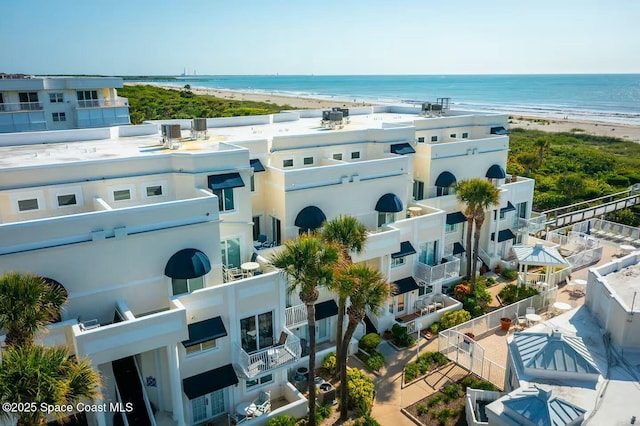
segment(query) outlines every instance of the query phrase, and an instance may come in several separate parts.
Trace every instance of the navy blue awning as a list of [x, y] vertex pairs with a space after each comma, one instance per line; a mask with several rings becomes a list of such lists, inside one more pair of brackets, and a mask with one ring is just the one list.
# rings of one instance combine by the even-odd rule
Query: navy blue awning
[[494, 164], [488, 170], [486, 174], [486, 177], [492, 179], [504, 179], [506, 175], [504, 170], [500, 165]]
[[399, 212], [403, 210], [403, 206], [402, 202], [396, 195], [391, 193], [387, 193], [380, 198], [375, 206], [375, 210], [379, 212], [394, 213]]
[[464, 253], [465, 251], [464, 247], [458, 242], [454, 242], [453, 249], [453, 255]]
[[308, 206], [301, 210], [296, 217], [294, 224], [296, 226], [305, 229], [313, 230], [321, 227], [322, 223], [326, 221], [326, 217], [324, 213], [318, 207], [314, 206]]
[[459, 211], [457, 212], [451, 213], [446, 215], [446, 224], [449, 225], [466, 222], [467, 220], [466, 216], [461, 212]]
[[415, 149], [408, 143], [401, 143], [399, 144], [392, 144], [390, 147], [391, 153], [393, 153], [401, 155], [416, 153]]
[[184, 392], [189, 399], [193, 399], [198, 397], [239, 383], [236, 373], [231, 364], [227, 364], [227, 365], [190, 377], [183, 379], [183, 388]]
[[[515, 234], [509, 229], [505, 229], [507, 230], [503, 230], [499, 231], [498, 236], [498, 242], [501, 242], [512, 239], [515, 239]], [[492, 236], [492, 240], [495, 240], [495, 233], [493, 233]]]
[[407, 293], [411, 291], [419, 289], [418, 285], [413, 277], [407, 277], [394, 282], [395, 288], [394, 295], [397, 295]]
[[435, 184], [436, 187], [449, 187], [454, 184], [456, 183], [456, 179], [454, 175], [447, 171], [443, 171], [437, 178]]
[[508, 135], [509, 133], [508, 129], [507, 131], [503, 126], [500, 126], [496, 127], [491, 127], [490, 133], [492, 134], [499, 135]]
[[392, 258], [398, 258], [414, 254], [416, 254], [416, 250], [415, 249], [409, 241], [403, 241], [405, 242], [401, 242], [401, 248], [399, 252], [393, 253], [391, 255]]
[[265, 170], [264, 166], [263, 165], [259, 159], [250, 159], [250, 166], [253, 167], [255, 173], [260, 172], [264, 172]]
[[208, 176], [208, 185], [210, 189], [215, 190], [232, 188], [239, 187], [244, 187], [245, 185], [239, 173], [227, 173], [229, 174], [213, 175]]
[[326, 301], [315, 304], [315, 317], [316, 321], [320, 320], [334, 316], [338, 314], [338, 307], [334, 299]]
[[208, 257], [202, 252], [196, 249], [189, 248], [181, 250], [173, 255], [166, 264], [165, 271], [165, 275], [171, 278], [182, 279], [190, 279], [200, 277], [205, 275], [211, 270], [211, 266]]
[[504, 213], [512, 211], [515, 211], [516, 209], [513, 204], [509, 201], [506, 207], [500, 209], [500, 213]]
[[182, 342], [183, 346], [186, 347], [194, 346], [203, 342], [210, 340], [214, 340], [228, 335], [220, 316], [195, 323], [194, 323], [188, 325], [189, 338], [190, 339]]

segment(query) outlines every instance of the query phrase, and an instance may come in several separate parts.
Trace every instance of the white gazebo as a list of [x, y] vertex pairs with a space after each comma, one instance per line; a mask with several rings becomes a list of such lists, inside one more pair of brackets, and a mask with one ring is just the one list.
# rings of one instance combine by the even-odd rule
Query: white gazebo
[[546, 267], [546, 270], [544, 282], [551, 287], [557, 285], [555, 267], [561, 267], [565, 268], [571, 265], [563, 258], [556, 248], [551, 247], [547, 247], [542, 244], [537, 244], [534, 246], [515, 246], [512, 248], [516, 255], [519, 263], [518, 270], [518, 277], [517, 284], [527, 283], [528, 266], [541, 266]]

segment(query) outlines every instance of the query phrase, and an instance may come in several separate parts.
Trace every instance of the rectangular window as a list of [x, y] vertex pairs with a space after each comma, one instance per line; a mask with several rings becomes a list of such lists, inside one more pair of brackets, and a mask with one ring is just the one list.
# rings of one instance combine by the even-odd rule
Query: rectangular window
[[37, 92], [19, 92], [19, 101], [21, 105], [21, 110], [37, 110], [41, 109], [41, 108], [38, 102], [38, 96]]
[[431, 136], [431, 142], [437, 142], [438, 140], [438, 136]]
[[425, 142], [425, 138], [423, 137], [418, 137], [417, 140], [418, 143], [423, 143]]
[[395, 213], [378, 212], [378, 227], [380, 227], [388, 223], [393, 223], [395, 220]]
[[52, 118], [54, 122], [62, 122], [66, 121], [66, 113], [62, 112], [56, 112], [52, 113]]
[[431, 285], [419, 285], [419, 291], [418, 295], [421, 296], [423, 296], [429, 294], [433, 292], [433, 285], [429, 284]]
[[224, 189], [216, 189], [211, 191], [218, 197], [219, 211], [221, 212], [234, 210], [234, 199], [233, 188], [226, 188]]
[[255, 192], [255, 177], [256, 176], [252, 175], [250, 177], [250, 190], [251, 192]]
[[240, 320], [240, 326], [242, 347], [245, 352], [250, 353], [270, 347], [274, 345], [273, 316], [273, 312], [266, 312], [261, 314], [248, 317]]
[[450, 133], [450, 138], [456, 138], [457, 137], [456, 133], [452, 133], [451, 135]]
[[253, 222], [253, 241], [258, 241], [259, 237], [261, 234], [260, 220], [260, 216], [253, 216], [252, 220]]
[[400, 257], [391, 259], [391, 266], [392, 268], [404, 265], [406, 262], [406, 257], [404, 256]]
[[278, 219], [272, 216], [271, 219], [271, 234], [272, 240], [278, 247], [281, 243], [281, 221]]
[[360, 153], [359, 151], [355, 151], [351, 153], [351, 159], [360, 159]]
[[506, 215], [505, 212], [500, 211], [499, 216], [499, 218], [501, 221], [504, 220]]
[[161, 185], [152, 185], [154, 186], [150, 186], [146, 187], [146, 191], [147, 197], [151, 197], [164, 195], [163, 194], [163, 189]]
[[61, 207], [75, 205], [77, 204], [76, 194], [66, 194], [64, 195], [58, 195], [57, 198], [58, 206]]
[[119, 190], [113, 191], [113, 195], [114, 201], [122, 201], [131, 199], [131, 192], [128, 188], [123, 190]]
[[172, 287], [173, 295], [177, 295], [191, 292], [198, 289], [204, 288], [204, 277], [203, 276], [190, 279], [182, 279], [172, 278]]
[[413, 199], [416, 200], [420, 200], [424, 199], [424, 182], [419, 181], [415, 180], [413, 184]]
[[283, 161], [283, 167], [293, 167], [293, 159], [286, 159], [284, 160]]
[[190, 355], [207, 351], [213, 349], [215, 349], [217, 345], [215, 339], [211, 339], [213, 340], [209, 340], [202, 342], [202, 343], [191, 346], [185, 348], [186, 350], [187, 355]]
[[247, 380], [246, 383], [246, 388], [248, 389], [253, 388], [257, 386], [269, 383], [273, 381], [273, 376], [272, 374], [268, 374], [252, 380]]
[[403, 294], [399, 294], [401, 295], [396, 296], [397, 300], [397, 312], [399, 313], [404, 311], [405, 309], [405, 295]]
[[63, 93], [49, 93], [50, 104], [51, 103], [60, 103], [64, 102]]
[[463, 132], [462, 134], [462, 138], [465, 139], [467, 139], [469, 135], [468, 132]]
[[19, 211], [23, 212], [24, 211], [37, 210], [39, 209], [38, 200], [36, 199], [26, 199], [24, 200], [19, 200], [18, 203], [18, 207]]
[[234, 239], [232, 239], [221, 241], [220, 243], [222, 259], [222, 263], [228, 267], [240, 267], [241, 263], [240, 241], [239, 237]]
[[436, 261], [437, 249], [437, 241], [434, 241], [426, 243], [420, 245], [420, 253], [418, 258], [419, 262], [427, 265], [434, 266], [438, 263]]
[[306, 165], [313, 165], [314, 163], [314, 158], [312, 157], [304, 157], [303, 160], [303, 164]]
[[332, 158], [335, 160], [342, 160], [343, 158], [343, 157], [342, 153], [337, 153], [333, 154]]
[[517, 203], [517, 214], [519, 218], [526, 218], [527, 210], [527, 202]]
[[457, 230], [457, 224], [446, 224], [445, 229], [445, 233], [449, 233], [456, 232]]
[[96, 90], [87, 90], [85, 91], [77, 91], [78, 105], [85, 108], [94, 107], [99, 107], [98, 99], [98, 95]]

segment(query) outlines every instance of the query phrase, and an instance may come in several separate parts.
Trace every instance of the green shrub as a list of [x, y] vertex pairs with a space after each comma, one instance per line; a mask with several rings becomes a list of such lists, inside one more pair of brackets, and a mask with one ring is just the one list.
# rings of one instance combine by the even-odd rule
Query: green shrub
[[442, 390], [442, 393], [446, 395], [449, 399], [455, 399], [459, 397], [463, 394], [463, 389], [461, 385], [456, 383], [446, 385]]
[[428, 327], [428, 331], [434, 334], [436, 334], [439, 332], [440, 328], [440, 323], [438, 322], [434, 322]]
[[539, 294], [538, 290], [532, 287], [526, 286], [518, 286], [514, 284], [509, 284], [504, 287], [498, 294], [498, 295], [505, 305], [512, 304], [516, 302], [533, 296]]
[[450, 409], [448, 408], [444, 408], [437, 413], [436, 417], [438, 421], [439, 421], [441, 425], [445, 425], [446, 424], [448, 419], [453, 416], [454, 412]]
[[505, 268], [501, 272], [502, 277], [503, 277], [506, 279], [511, 281], [516, 279], [517, 277], [517, 272], [518, 271]]
[[327, 354], [324, 359], [322, 363], [322, 367], [327, 369], [332, 376], [336, 374], [336, 368], [337, 360], [336, 355], [334, 352], [330, 352], [332, 353]]
[[385, 360], [384, 355], [378, 352], [374, 351], [370, 355], [366, 362], [367, 367], [373, 371], [378, 371], [384, 366]]
[[331, 404], [322, 404], [317, 407], [317, 413], [321, 418], [321, 420], [328, 418], [331, 414], [333, 409]]
[[361, 418], [356, 420], [353, 424], [353, 426], [381, 426], [379, 422], [377, 422], [374, 418], [369, 415], [365, 415], [365, 416]]
[[371, 354], [377, 347], [380, 343], [382, 339], [378, 334], [374, 333], [367, 334], [360, 340], [359, 344], [359, 348]]
[[296, 426], [297, 422], [298, 421], [294, 418], [288, 415], [283, 415], [281, 416], [275, 417], [268, 420], [269, 421], [265, 424], [268, 426]]
[[447, 329], [463, 323], [468, 321], [472, 318], [469, 312], [465, 310], [459, 310], [457, 311], [451, 311], [444, 314], [441, 319], [440, 324], [443, 329]]
[[405, 383], [411, 382], [412, 381], [416, 379], [420, 373], [420, 369], [418, 364], [414, 363], [410, 363], [405, 366], [404, 373], [405, 374], [404, 379]]
[[416, 407], [417, 414], [420, 416], [424, 415], [428, 413], [428, 408], [426, 405], [422, 404], [418, 404]]
[[394, 324], [392, 328], [393, 342], [396, 346], [401, 347], [412, 347], [415, 343], [415, 339], [407, 332], [407, 328], [399, 325], [400, 324]]
[[497, 390], [496, 386], [492, 383], [481, 379], [479, 379], [473, 376], [467, 376], [460, 382], [464, 388], [468, 388], [486, 390], [490, 391]]
[[436, 394], [430, 397], [427, 401], [427, 406], [431, 408], [443, 401], [446, 400], [446, 395], [445, 395], [441, 393], [436, 393]]
[[375, 388], [372, 380], [365, 373], [358, 369], [354, 368], [348, 368], [347, 373], [348, 401], [348, 407], [351, 409], [355, 409], [360, 416], [364, 416], [369, 414], [373, 404]]

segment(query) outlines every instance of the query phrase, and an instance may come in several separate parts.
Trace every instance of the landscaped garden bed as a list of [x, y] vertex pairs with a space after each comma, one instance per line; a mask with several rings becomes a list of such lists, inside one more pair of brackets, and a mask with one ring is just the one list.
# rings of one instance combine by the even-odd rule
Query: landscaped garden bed
[[430, 372], [449, 363], [449, 359], [444, 355], [439, 352], [427, 352], [419, 355], [417, 362], [408, 363], [405, 367], [404, 372], [404, 379], [403, 383], [405, 384], [409, 383]]
[[476, 389], [491, 390], [496, 390], [496, 388], [492, 383], [479, 379], [474, 375], [470, 375], [457, 382], [447, 384], [439, 391], [405, 408], [405, 411], [417, 420], [424, 425], [440, 425], [444, 426], [461, 425], [466, 425], [465, 406], [465, 400], [466, 390], [468, 387]]

